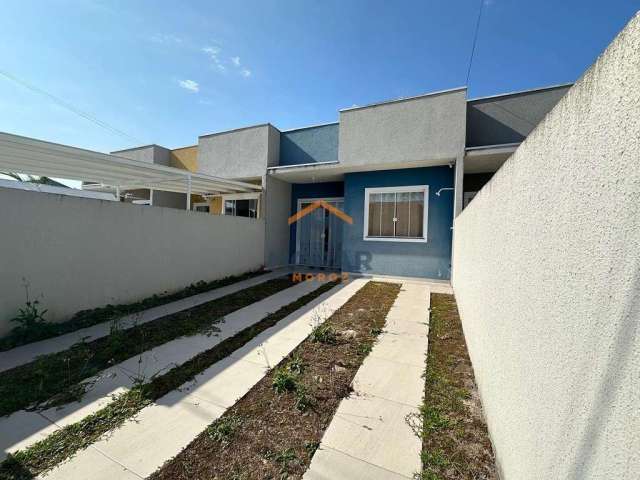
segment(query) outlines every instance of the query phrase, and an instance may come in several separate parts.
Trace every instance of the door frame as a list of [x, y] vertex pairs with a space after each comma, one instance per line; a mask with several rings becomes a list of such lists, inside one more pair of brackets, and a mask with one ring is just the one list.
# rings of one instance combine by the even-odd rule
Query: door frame
[[[310, 203], [321, 200], [321, 201], [332, 202], [342, 201], [344, 206], [344, 196], [342, 197], [323, 197], [301, 198], [297, 199], [297, 209], [296, 213], [300, 211], [302, 203]], [[295, 226], [296, 230], [296, 239], [295, 260], [295, 264], [301, 266], [318, 267], [313, 265], [304, 265], [300, 263], [300, 241], [301, 235], [299, 234], [297, 221]]]

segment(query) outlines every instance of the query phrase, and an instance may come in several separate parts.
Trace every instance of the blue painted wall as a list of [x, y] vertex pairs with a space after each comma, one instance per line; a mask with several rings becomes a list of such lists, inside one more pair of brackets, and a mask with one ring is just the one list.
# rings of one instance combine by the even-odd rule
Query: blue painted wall
[[[291, 214], [296, 213], [298, 199], [313, 198], [322, 198], [343, 197], [344, 193], [344, 186], [343, 182], [325, 182], [323, 183], [299, 184], [292, 184], [291, 203]], [[296, 233], [296, 224], [290, 226], [289, 258], [290, 263], [295, 263]]]
[[[454, 169], [443, 166], [436, 167], [378, 171], [346, 174], [344, 184], [345, 212], [354, 219], [353, 225], [344, 227], [342, 267], [344, 271], [379, 274], [446, 279], [450, 279], [453, 202], [453, 191], [443, 191], [439, 197], [434, 194], [441, 188], [454, 186]], [[428, 225], [427, 243], [363, 241], [364, 201], [364, 188], [369, 187], [394, 187], [412, 185], [429, 185]]]
[[280, 165], [294, 165], [338, 160], [338, 137], [339, 127], [337, 123], [321, 126], [304, 128], [280, 133]]

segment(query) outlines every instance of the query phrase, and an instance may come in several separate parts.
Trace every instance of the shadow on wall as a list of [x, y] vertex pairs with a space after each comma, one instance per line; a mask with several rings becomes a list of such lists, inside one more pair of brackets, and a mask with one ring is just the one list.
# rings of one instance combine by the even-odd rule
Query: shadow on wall
[[519, 132], [512, 127], [475, 107], [470, 105], [467, 116], [467, 146], [471, 147], [489, 145], [495, 145], [521, 142], [526, 138], [525, 134]]
[[[620, 391], [622, 379], [620, 373], [629, 362], [638, 338], [638, 327], [640, 323], [640, 298], [632, 293], [628, 296], [629, 300], [623, 309], [618, 330], [610, 350], [606, 373], [602, 378], [596, 394], [593, 408], [591, 412], [570, 470], [568, 480], [581, 480], [589, 477], [592, 460], [597, 452], [601, 438], [613, 409], [616, 394]], [[640, 261], [636, 263], [630, 292], [640, 292]]]
[[320, 160], [314, 157], [313, 153], [304, 149], [290, 138], [285, 136], [281, 136], [281, 146], [280, 144], [281, 151], [286, 152], [286, 156], [289, 161], [287, 162], [289, 165], [300, 164], [316, 163]]

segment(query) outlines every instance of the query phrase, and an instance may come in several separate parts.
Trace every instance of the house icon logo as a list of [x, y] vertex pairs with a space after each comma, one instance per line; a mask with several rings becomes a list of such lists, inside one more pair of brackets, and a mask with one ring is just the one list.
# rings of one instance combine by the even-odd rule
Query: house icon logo
[[288, 219], [288, 224], [290, 225], [298, 221], [310, 213], [318, 208], [323, 208], [340, 219], [349, 224], [353, 224], [353, 220], [351, 216], [348, 215], [339, 209], [333, 206], [327, 202], [323, 200], [316, 200], [290, 217]]

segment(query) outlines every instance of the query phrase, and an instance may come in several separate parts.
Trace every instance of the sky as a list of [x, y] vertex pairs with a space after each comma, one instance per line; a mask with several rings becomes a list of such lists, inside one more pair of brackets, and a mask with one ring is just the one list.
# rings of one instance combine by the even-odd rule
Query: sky
[[[338, 120], [338, 109], [464, 86], [480, 0], [405, 1], [353, 0], [224, 0], [210, 1], [4, 0], [0, 26], [0, 131], [106, 152], [151, 143], [171, 148], [196, 144], [199, 135], [267, 122], [282, 130]], [[640, 0], [576, 0], [548, 1], [484, 0], [484, 8], [468, 87], [471, 98], [576, 81], [640, 7]], [[80, 115], [62, 107], [47, 94], [70, 105]]]

